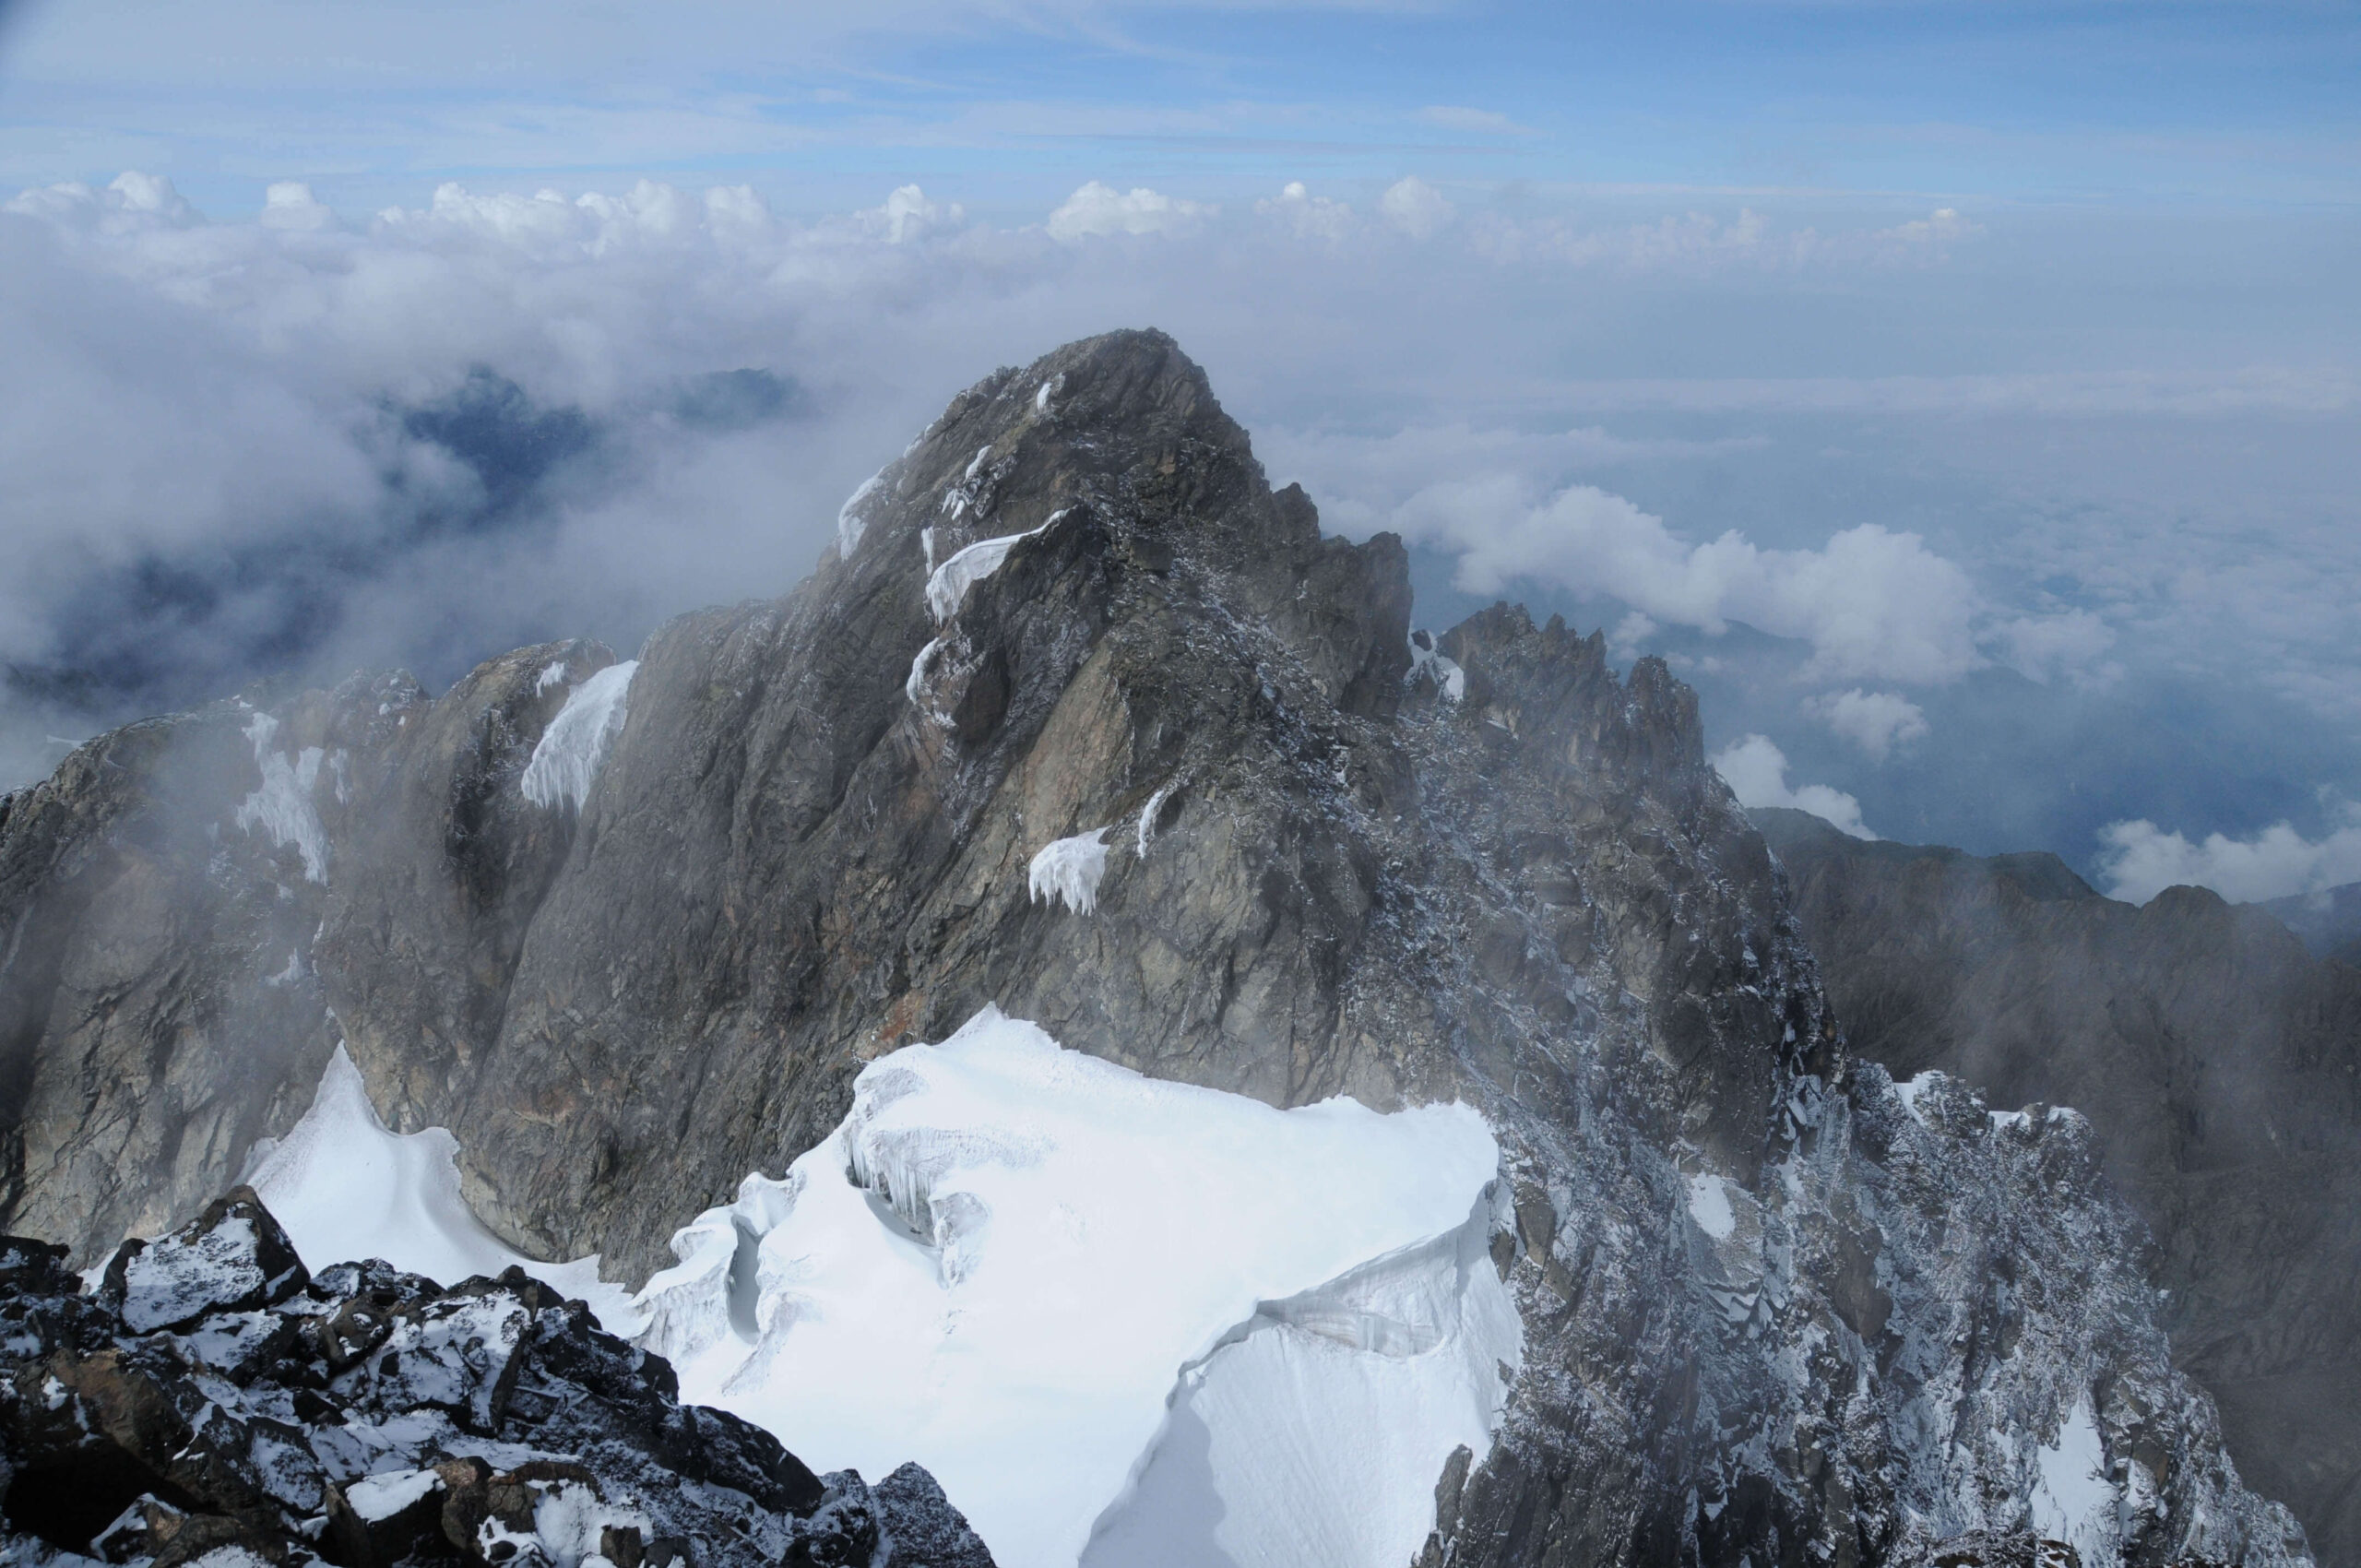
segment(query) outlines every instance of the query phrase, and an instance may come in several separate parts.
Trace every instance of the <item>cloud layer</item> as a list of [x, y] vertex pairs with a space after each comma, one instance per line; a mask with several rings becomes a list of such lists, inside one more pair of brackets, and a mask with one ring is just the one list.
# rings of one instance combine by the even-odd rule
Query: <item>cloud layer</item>
[[2194, 843], [2180, 832], [2166, 832], [2144, 819], [2115, 823], [2103, 830], [2100, 866], [2108, 896], [2142, 904], [2171, 885], [2195, 885], [2210, 888], [2233, 902], [2256, 902], [2313, 893], [2361, 881], [2361, 810], [2352, 810], [2346, 824], [2317, 838], [2307, 838], [2289, 823], [2281, 822], [2250, 837], [2236, 838], [2215, 832]]
[[1800, 810], [1819, 817], [1853, 837], [1873, 841], [1880, 837], [1864, 824], [1858, 801], [1853, 796], [1825, 785], [1805, 784], [1791, 788], [1787, 781], [1788, 761], [1779, 747], [1764, 735], [1750, 733], [1714, 754], [1709, 760], [1744, 808], [1775, 807]]
[[[2353, 520], [2354, 377], [2332, 358], [2126, 372], [2062, 369], [2072, 314], [2026, 281], [2011, 295], [2042, 332], [2042, 355], [1963, 369], [1949, 345], [1997, 339], [1949, 303], [2009, 238], [1957, 213], [1708, 211], [1484, 190], [1428, 170], [1352, 186], [1275, 181], [1259, 196], [1091, 179], [1029, 213], [982, 215], [907, 183], [865, 207], [796, 218], [742, 184], [692, 191], [642, 180], [588, 192], [440, 185], [372, 215], [331, 210], [303, 183], [279, 180], [244, 218], [211, 220], [154, 175], [23, 191], [0, 212], [0, 505], [15, 570], [0, 576], [0, 783], [29, 776], [91, 726], [224, 693], [267, 673], [320, 680], [359, 665], [409, 664], [434, 683], [518, 641], [587, 632], [628, 646], [667, 613], [792, 585], [825, 546], [839, 500], [976, 375], [1111, 326], [1161, 325], [1203, 362], [1278, 482], [1304, 481], [1334, 532], [1402, 531], [1414, 544], [1430, 621], [1474, 595], [1534, 598], [1613, 631], [1618, 658], [1665, 651], [1710, 695], [1707, 715], [1749, 796], [1987, 849], [1959, 802], [2057, 790], [2078, 758], [2150, 754], [2094, 745], [2072, 725], [2170, 674], [2235, 718], [2240, 683], [2263, 683], [2332, 735], [2360, 711], [2361, 637], [2341, 589], [2361, 565]], [[2340, 829], [2288, 802], [2346, 778], [2336, 749], [2221, 744], [2222, 726], [2172, 741], [2196, 778], [2219, 755], [2248, 773], [2159, 801], [2153, 769], [2074, 778], [2078, 826], [2047, 843], [2089, 864], [2092, 826], [2145, 818], [2246, 843], [2278, 817], [2315, 846]], [[1983, 754], [2038, 690], [2053, 770]], [[2178, 698], [2114, 725], [2162, 731], [2192, 707]]]

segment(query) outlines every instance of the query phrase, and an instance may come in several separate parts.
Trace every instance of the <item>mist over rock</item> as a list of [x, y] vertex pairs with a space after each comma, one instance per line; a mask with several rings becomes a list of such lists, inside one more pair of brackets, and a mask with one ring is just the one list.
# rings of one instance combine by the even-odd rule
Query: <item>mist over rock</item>
[[2141, 908], [2102, 897], [2047, 853], [1976, 858], [1955, 850], [1852, 840], [1799, 812], [1754, 813], [1796, 886], [1797, 910], [1855, 1050], [1903, 1077], [1935, 1069], [1983, 1086], [1996, 1106], [2071, 1105], [2091, 1119], [2105, 1168], [2153, 1231], [2176, 1360], [2213, 1393], [2242, 1474], [2302, 1517], [2324, 1562], [2361, 1558], [2361, 969], [2315, 959], [2265, 907], [2230, 905], [2204, 888], [2173, 887]]
[[2087, 1562], [2308, 1562], [2294, 1519], [2241, 1485], [2207, 1396], [2172, 1364], [2137, 1218], [2104, 1179], [2091, 1124], [2078, 1116], [1995, 1117], [1964, 1081], [1900, 1086], [1848, 1051], [1771, 852], [1704, 760], [1694, 695], [1654, 659], [1618, 678], [1603, 639], [1502, 604], [1414, 643], [1400, 541], [1327, 540], [1300, 489], [1274, 490], [1199, 370], [1159, 333], [1096, 338], [979, 382], [848, 504], [836, 550], [788, 596], [681, 617], [639, 649], [622, 718], [580, 794], [534, 800], [522, 786], [536, 749], [610, 649], [555, 644], [494, 659], [437, 700], [395, 675], [279, 702], [227, 703], [94, 741], [0, 816], [0, 1117], [11, 1127], [5, 1219], [94, 1256], [192, 1213], [291, 1120], [341, 1039], [389, 1126], [451, 1128], [469, 1201], [525, 1253], [658, 1266], [673, 1228], [830, 1135], [863, 1064], [996, 1006], [1078, 1050], [1159, 1077], [1299, 1107], [1343, 1093], [1379, 1110], [1458, 1099], [1482, 1112], [1501, 1150], [1488, 1254], [1524, 1323], [1525, 1351], [1491, 1444], [1444, 1465], [1422, 1563], [1919, 1563], [2065, 1542]]

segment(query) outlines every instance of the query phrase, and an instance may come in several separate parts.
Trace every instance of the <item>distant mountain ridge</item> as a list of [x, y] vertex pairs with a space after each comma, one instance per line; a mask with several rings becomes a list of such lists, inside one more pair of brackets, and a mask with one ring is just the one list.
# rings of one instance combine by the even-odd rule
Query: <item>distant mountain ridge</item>
[[2290, 928], [2316, 956], [2331, 958], [2361, 968], [2361, 882], [2266, 901], [2258, 906], [2268, 909]]

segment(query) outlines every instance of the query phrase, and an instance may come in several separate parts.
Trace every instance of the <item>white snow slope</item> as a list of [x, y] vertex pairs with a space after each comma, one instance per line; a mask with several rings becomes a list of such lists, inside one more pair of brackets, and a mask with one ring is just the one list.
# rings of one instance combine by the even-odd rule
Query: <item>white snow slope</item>
[[1061, 1047], [1039, 1028], [987, 1008], [943, 1044], [906, 1046], [867, 1067], [845, 1123], [778, 1181], [750, 1175], [736, 1204], [708, 1210], [673, 1240], [680, 1265], [653, 1277], [637, 1299], [651, 1321], [642, 1342], [675, 1360], [684, 1398], [726, 1407], [767, 1427], [812, 1464], [879, 1475], [913, 1457], [933, 1472], [1006, 1568], [1231, 1563], [1236, 1568], [1400, 1568], [1431, 1529], [1433, 1485], [1454, 1446], [1487, 1453], [1522, 1346], [1522, 1326], [1488, 1255], [1499, 1151], [1479, 1114], [1459, 1104], [1380, 1114], [1344, 1098], [1284, 1112], [1240, 1096], [1160, 1081]]
[[610, 1332], [634, 1334], [642, 1324], [624, 1288], [599, 1280], [598, 1255], [558, 1265], [531, 1260], [504, 1244], [469, 1207], [459, 1191], [455, 1136], [439, 1127], [404, 1135], [389, 1131], [376, 1114], [358, 1069], [341, 1044], [330, 1059], [311, 1108], [282, 1140], [258, 1142], [249, 1158], [244, 1181], [255, 1188], [310, 1269], [374, 1256], [446, 1285], [516, 1265], [571, 1298], [586, 1300]]
[[565, 804], [578, 811], [584, 803], [612, 741], [623, 729], [627, 717], [627, 695], [638, 661], [628, 659], [596, 672], [575, 689], [544, 731], [520, 778], [520, 789], [528, 800], [545, 808]]

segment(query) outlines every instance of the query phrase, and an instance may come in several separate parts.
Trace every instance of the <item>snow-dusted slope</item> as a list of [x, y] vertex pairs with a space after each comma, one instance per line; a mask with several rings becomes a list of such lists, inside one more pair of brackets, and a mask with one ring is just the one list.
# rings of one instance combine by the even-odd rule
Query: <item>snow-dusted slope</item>
[[371, 1103], [362, 1075], [341, 1045], [327, 1064], [311, 1108], [282, 1140], [257, 1144], [245, 1176], [312, 1269], [373, 1256], [448, 1285], [473, 1275], [495, 1275], [514, 1264], [570, 1297], [587, 1300], [610, 1330], [631, 1333], [639, 1324], [624, 1288], [600, 1280], [597, 1254], [563, 1265], [533, 1261], [505, 1245], [484, 1226], [460, 1195], [454, 1135], [439, 1126], [403, 1135], [387, 1130]]
[[1182, 1562], [1184, 1519], [1196, 1562], [1397, 1566], [1415, 1555], [1431, 1526], [1433, 1481], [1457, 1445], [1484, 1453], [1521, 1353], [1522, 1329], [1488, 1250], [1499, 1150], [1480, 1116], [1456, 1104], [1381, 1114], [1345, 1099], [1283, 1112], [1244, 1097], [1142, 1077], [988, 1008], [945, 1042], [896, 1050], [862, 1072], [847, 1121], [777, 1182], [750, 1176], [736, 1204], [708, 1211], [674, 1241], [681, 1265], [652, 1278], [639, 1300], [653, 1320], [644, 1343], [676, 1359], [685, 1397], [719, 1405], [767, 1426], [798, 1453], [872, 1473], [913, 1456], [939, 1477], [1006, 1568]]

